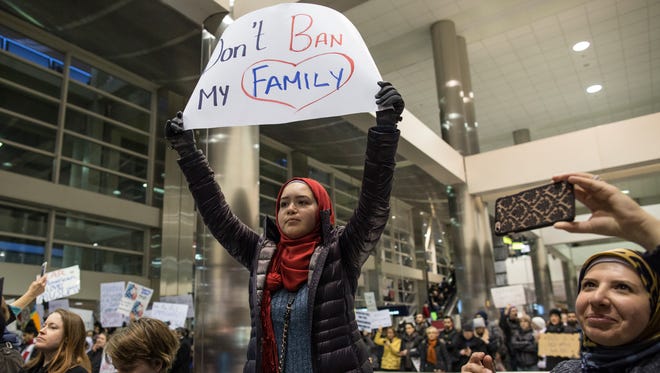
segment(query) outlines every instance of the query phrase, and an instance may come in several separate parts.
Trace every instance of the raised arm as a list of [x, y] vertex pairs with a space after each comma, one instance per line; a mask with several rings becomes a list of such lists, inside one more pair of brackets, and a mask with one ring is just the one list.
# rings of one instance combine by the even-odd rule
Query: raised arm
[[12, 308], [14, 308], [14, 313], [18, 312], [29, 305], [33, 301], [40, 295], [44, 293], [47, 281], [47, 276], [45, 275], [40, 277], [36, 280], [31, 283], [25, 293], [11, 304]]
[[660, 244], [660, 221], [640, 207], [634, 200], [622, 193], [619, 189], [591, 174], [585, 173], [570, 173], [553, 177], [553, 181], [559, 181], [566, 180], [574, 185], [576, 198], [588, 208], [592, 214], [587, 221], [559, 222], [554, 224], [555, 228], [574, 233], [591, 233], [618, 237], [639, 244], [649, 252], [654, 251]]
[[399, 136], [399, 131], [396, 127], [404, 108], [404, 102], [398, 91], [389, 82], [379, 82], [380, 89], [375, 98], [380, 110], [376, 113], [377, 125], [369, 130], [362, 183], [358, 205], [339, 239], [339, 244], [342, 251], [342, 257], [347, 265], [358, 272], [378, 242], [388, 220], [390, 207], [389, 202], [395, 165], [395, 158]]
[[178, 163], [185, 176], [199, 212], [209, 230], [213, 235], [224, 247], [229, 253], [233, 257], [246, 267], [250, 267], [256, 250], [254, 250], [259, 240], [259, 235], [249, 227], [240, 221], [232, 212], [226, 201], [219, 185], [215, 180], [213, 171], [210, 167], [207, 160], [202, 151], [197, 149], [193, 131], [184, 129], [181, 111], [174, 119], [166, 121], [166, 137], [172, 147], [180, 156]]

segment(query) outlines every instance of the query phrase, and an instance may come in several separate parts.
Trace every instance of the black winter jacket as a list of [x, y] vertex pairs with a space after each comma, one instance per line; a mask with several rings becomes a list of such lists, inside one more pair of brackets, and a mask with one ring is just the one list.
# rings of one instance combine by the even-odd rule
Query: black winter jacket
[[[384, 132], [375, 127], [369, 130], [362, 186], [357, 208], [345, 227], [331, 227], [329, 220], [330, 211], [321, 211], [322, 229], [322, 242], [315, 249], [310, 261], [308, 283], [310, 303], [309, 307], [313, 372], [373, 372], [368, 359], [369, 353], [358, 330], [354, 312], [354, 299], [362, 266], [378, 242], [389, 217], [389, 204], [399, 131]], [[262, 324], [260, 319], [261, 305], [267, 270], [279, 240], [279, 234], [273, 222], [268, 220], [262, 237], [239, 220], [231, 211], [202, 152], [198, 151], [179, 160], [179, 164], [189, 184], [190, 189], [205, 223], [213, 235], [233, 257], [250, 271], [249, 294], [252, 328], [244, 372], [261, 372]]]

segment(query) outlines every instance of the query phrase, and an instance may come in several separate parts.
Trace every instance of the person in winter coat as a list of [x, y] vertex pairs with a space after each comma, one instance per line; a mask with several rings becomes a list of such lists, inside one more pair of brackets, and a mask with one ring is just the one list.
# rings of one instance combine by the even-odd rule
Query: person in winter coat
[[487, 345], [483, 340], [475, 336], [472, 320], [463, 325], [462, 331], [456, 335], [453, 342], [454, 350], [452, 357], [452, 361], [453, 371], [459, 371], [464, 364], [467, 363], [470, 357], [473, 352], [482, 352], [487, 353]]
[[379, 328], [374, 338], [375, 343], [384, 347], [382, 359], [381, 358], [380, 370], [385, 371], [399, 371], [401, 368], [401, 358], [399, 354], [401, 347], [401, 339], [397, 337], [393, 327], [387, 327], [385, 333], [385, 337], [382, 336], [382, 329]]
[[529, 316], [525, 315], [519, 318], [520, 325], [520, 329], [515, 332], [512, 338], [511, 345], [513, 349], [512, 353], [515, 354], [519, 372], [520, 371], [532, 371], [537, 369], [538, 356], [538, 349], [537, 342], [534, 336], [534, 332], [531, 326], [531, 320]]
[[416, 372], [417, 370], [413, 364], [411, 359], [411, 355], [418, 347], [424, 338], [418, 334], [413, 323], [405, 323], [404, 328], [404, 332], [402, 336], [401, 335], [402, 345], [400, 355], [403, 359], [402, 364], [402, 370]]
[[[574, 173], [552, 177], [555, 182], [565, 180], [573, 184], [576, 198], [592, 211], [588, 220], [556, 223], [553, 227], [575, 233], [589, 233], [618, 237], [637, 244], [644, 248], [646, 253], [628, 249], [617, 249], [596, 253], [585, 261], [580, 271], [575, 309], [583, 334], [579, 359], [573, 359], [561, 362], [551, 372], [558, 373], [607, 372], [650, 373], [660, 372], [660, 220], [643, 209], [632, 199], [624, 194], [616, 187], [601, 180], [598, 176], [585, 173]], [[491, 358], [475, 353], [467, 364], [463, 366], [461, 372], [482, 373], [494, 372]]]
[[426, 339], [421, 342], [416, 351], [412, 351], [412, 355], [420, 357], [420, 372], [447, 372], [451, 370], [452, 365], [452, 361], [443, 340], [439, 338], [439, 332], [437, 328], [433, 326], [431, 326], [426, 329]]
[[166, 124], [166, 137], [181, 158], [177, 161], [187, 180], [199, 211], [209, 230], [228, 252], [250, 272], [249, 298], [252, 328], [244, 372], [315, 372], [372, 372], [368, 351], [360, 336], [354, 313], [355, 294], [362, 266], [376, 246], [389, 218], [389, 203], [399, 132], [396, 127], [404, 108], [403, 98], [389, 82], [379, 82], [380, 89], [376, 94], [376, 126], [369, 129], [363, 180], [357, 207], [345, 227], [335, 227], [332, 203], [326, 189], [318, 182], [308, 178], [296, 177], [283, 184], [276, 198], [276, 222], [268, 220], [262, 236], [240, 221], [231, 211], [203, 153], [196, 148], [193, 131], [186, 130], [180, 113]]

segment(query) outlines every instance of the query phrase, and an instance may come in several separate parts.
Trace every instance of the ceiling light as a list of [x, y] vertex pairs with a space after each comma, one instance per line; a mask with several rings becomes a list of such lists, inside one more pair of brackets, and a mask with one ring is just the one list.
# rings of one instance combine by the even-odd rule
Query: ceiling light
[[4, 146], [3, 145], [2, 141], [1, 143], [0, 141], [0, 147]]
[[589, 93], [596, 93], [600, 91], [601, 91], [602, 87], [600, 84], [595, 84], [590, 86], [585, 90]]
[[620, 191], [624, 194], [630, 194], [630, 190], [626, 190], [628, 189]]
[[590, 44], [588, 41], [581, 41], [573, 45], [572, 49], [576, 52], [580, 52], [585, 50], [589, 48]]

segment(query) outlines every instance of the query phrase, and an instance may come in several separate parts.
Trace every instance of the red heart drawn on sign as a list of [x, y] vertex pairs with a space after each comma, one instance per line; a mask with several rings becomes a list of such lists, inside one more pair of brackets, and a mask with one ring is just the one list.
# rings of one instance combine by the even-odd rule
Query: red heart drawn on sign
[[252, 99], [284, 105], [299, 111], [335, 93], [351, 79], [354, 71], [354, 60], [342, 53], [328, 52], [307, 58], [296, 63], [274, 59], [267, 59], [256, 62], [247, 68], [242, 75], [241, 84], [244, 94]]

